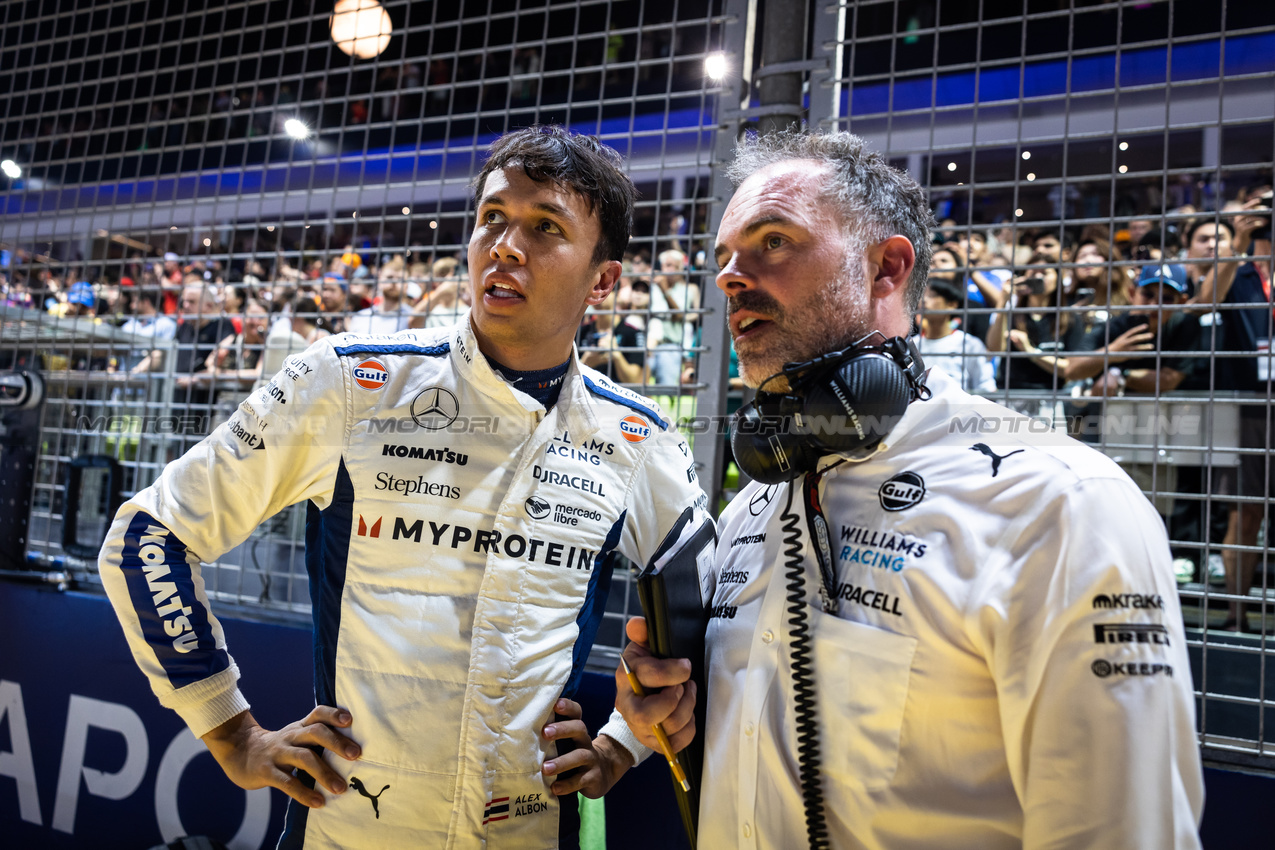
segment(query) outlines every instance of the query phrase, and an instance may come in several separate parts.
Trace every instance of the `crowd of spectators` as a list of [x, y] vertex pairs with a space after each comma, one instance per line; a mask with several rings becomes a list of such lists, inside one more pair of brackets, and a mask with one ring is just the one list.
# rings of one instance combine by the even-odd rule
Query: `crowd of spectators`
[[[1214, 578], [1235, 596], [1246, 597], [1253, 581], [1260, 531], [1273, 490], [1269, 468], [1273, 306], [1271, 291], [1271, 190], [1265, 187], [1244, 192], [1215, 212], [1181, 208], [1166, 215], [1074, 229], [978, 228], [963, 230], [951, 221], [942, 222], [916, 338], [927, 365], [956, 377], [966, 389], [1067, 429], [1075, 437], [1104, 445], [1146, 490], [1161, 494], [1156, 500], [1177, 546], [1179, 580]], [[1221, 399], [1236, 403], [1238, 423], [1238, 463], [1207, 468], [1140, 462], [1127, 444], [1129, 431], [1112, 429], [1105, 398], [1190, 396], [1206, 405]], [[1245, 603], [1232, 599], [1224, 628], [1250, 629]], [[1217, 500], [1220, 510], [1212, 517], [1204, 493]]]
[[[120, 329], [120, 343], [79, 348], [62, 353], [43, 351], [45, 369], [52, 363], [74, 370], [174, 374], [182, 403], [199, 404], [240, 394], [271, 375], [286, 356], [331, 333], [389, 334], [412, 328], [430, 328], [456, 324], [469, 309], [470, 297], [462, 251], [412, 263], [403, 253], [360, 252], [349, 246], [327, 260], [311, 260], [298, 269], [281, 255], [271, 263], [255, 260], [233, 269], [216, 260], [184, 258], [172, 252], [153, 258], [135, 255], [111, 278], [37, 263], [24, 256], [0, 272], [0, 303], [62, 320], [77, 319]], [[624, 384], [661, 383], [674, 392], [693, 375], [700, 314], [700, 285], [690, 280], [688, 256], [675, 246], [659, 253], [655, 269], [645, 248], [625, 254], [623, 275], [607, 303], [590, 309], [578, 338], [585, 360]], [[165, 358], [170, 350], [175, 358], [170, 370]]]
[[[185, 442], [203, 437], [217, 423], [225, 420], [248, 392], [270, 380], [282, 367], [285, 359], [326, 335], [347, 331], [376, 334], [453, 324], [468, 310], [469, 293], [464, 270], [455, 256], [440, 256], [432, 262], [409, 262], [404, 254], [361, 253], [349, 247], [326, 259], [309, 259], [295, 267], [284, 255], [234, 268], [215, 260], [184, 257], [170, 251], [158, 257], [134, 256], [105, 274], [31, 261], [38, 259], [15, 251], [8, 268], [0, 269], [0, 304], [4, 304], [6, 327], [35, 326], [35, 335], [8, 334], [0, 352], [0, 368], [39, 368], [47, 374], [65, 374], [67, 397], [110, 398], [116, 412], [128, 417], [146, 400], [171, 402], [173, 430]], [[172, 444], [166, 451], [179, 453], [184, 445]]]
[[[1270, 331], [1260, 323], [1261, 305], [1270, 301], [1270, 190], [1259, 188], [1226, 205], [1220, 213], [1174, 210], [1160, 228], [1152, 219], [1135, 219], [1116, 229], [1094, 224], [1079, 231], [1020, 229], [1015, 241], [1003, 241], [1004, 229], [971, 229], [958, 233], [945, 221], [935, 250], [924, 308], [918, 319], [918, 342], [929, 363], [960, 378], [967, 390], [1001, 398], [1033, 415], [1060, 393], [1069, 397], [1157, 394], [1179, 390], [1259, 390], [1257, 353], [1265, 350]], [[1016, 394], [1019, 390], [1049, 393]]]
[[[917, 318], [916, 340], [928, 366], [955, 376], [967, 389], [1053, 423], [1090, 442], [1104, 442], [1104, 434], [1083, 427], [1102, 418], [1104, 397], [1236, 392], [1256, 403], [1242, 408], [1241, 449], [1270, 447], [1264, 399], [1270, 400], [1271, 276], [1270, 191], [1247, 192], [1218, 211], [1173, 210], [1170, 215], [1076, 228], [967, 227], [945, 220], [938, 229], [927, 291]], [[295, 268], [284, 256], [231, 269], [214, 260], [134, 256], [111, 278], [87, 280], [76, 270], [20, 261], [0, 273], [3, 303], [58, 318], [118, 326], [124, 341], [45, 359], [44, 367], [173, 376], [174, 401], [189, 407], [230, 404], [278, 370], [286, 357], [328, 334], [346, 331], [378, 334], [454, 324], [467, 312], [470, 295], [462, 251], [411, 262], [407, 255], [347, 248], [325, 260], [311, 259]], [[691, 396], [697, 391], [702, 282], [711, 280], [702, 248], [676, 235], [663, 238], [656, 253], [636, 247], [624, 256], [622, 277], [611, 297], [587, 313], [577, 340], [584, 363], [649, 394]], [[1157, 501], [1175, 540], [1203, 541], [1208, 530], [1200, 499], [1172, 499], [1173, 493], [1269, 497], [1267, 476], [1243, 455], [1239, 468], [1223, 468], [1219, 477], [1181, 466], [1151, 471], [1129, 462], [1130, 474], [1171, 497]], [[1240, 548], [1223, 548], [1217, 574], [1239, 593], [1246, 592], [1256, 560], [1241, 547], [1255, 545], [1265, 505], [1240, 500], [1215, 535]], [[1182, 578], [1202, 578], [1209, 567], [1207, 546], [1182, 550]], [[1232, 619], [1244, 626], [1244, 610], [1236, 605]]]

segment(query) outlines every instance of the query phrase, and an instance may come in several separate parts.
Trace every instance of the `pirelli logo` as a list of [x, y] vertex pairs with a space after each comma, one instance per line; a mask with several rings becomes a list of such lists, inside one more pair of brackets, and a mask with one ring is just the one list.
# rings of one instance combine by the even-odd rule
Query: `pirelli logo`
[[1094, 624], [1095, 642], [1099, 644], [1153, 644], [1168, 647], [1170, 643], [1167, 628], [1160, 624], [1139, 624], [1122, 623], [1118, 624]]
[[486, 824], [490, 822], [501, 821], [509, 818], [509, 797], [505, 796], [500, 798], [494, 798], [487, 803], [484, 812], [483, 824]]

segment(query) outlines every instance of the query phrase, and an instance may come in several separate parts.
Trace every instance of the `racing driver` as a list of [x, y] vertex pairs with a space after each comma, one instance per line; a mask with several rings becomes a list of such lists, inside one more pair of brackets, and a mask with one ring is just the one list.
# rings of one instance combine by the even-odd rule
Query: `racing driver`
[[[572, 845], [574, 791], [597, 797], [632, 761], [638, 744], [618, 715], [591, 741], [573, 697], [605, 607], [613, 549], [644, 564], [687, 508], [703, 523], [709, 521], [687, 446], [653, 403], [581, 365], [572, 344], [585, 309], [604, 300], [617, 282], [632, 223], [635, 190], [614, 150], [556, 127], [533, 127], [498, 138], [475, 183], [476, 225], [468, 249], [472, 310], [458, 325], [382, 336], [340, 335], [317, 341], [242, 403], [232, 417], [120, 508], [100, 557], [100, 571], [135, 658], [163, 705], [175, 709], [235, 783], [245, 788], [278, 787], [292, 798], [281, 848], [558, 848]], [[263, 520], [300, 500], [309, 500], [306, 557], [313, 608], [316, 707], [306, 717], [275, 732], [255, 722], [201, 577], [201, 567], [244, 541]]]

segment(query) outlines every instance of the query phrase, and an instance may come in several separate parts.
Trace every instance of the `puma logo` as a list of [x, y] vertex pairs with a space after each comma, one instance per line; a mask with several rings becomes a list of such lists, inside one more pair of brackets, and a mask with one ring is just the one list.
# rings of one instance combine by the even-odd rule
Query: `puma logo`
[[987, 456], [992, 461], [992, 477], [996, 477], [1002, 461], [1011, 456], [1023, 452], [1022, 449], [1013, 451], [1003, 456], [998, 455], [987, 445], [983, 443], [977, 443], [971, 446], [971, 450], [977, 451]]
[[391, 785], [384, 786], [379, 793], [373, 795], [368, 792], [361, 780], [352, 775], [349, 780], [350, 786], [357, 790], [359, 794], [371, 800], [376, 818], [379, 819], [379, 798]]

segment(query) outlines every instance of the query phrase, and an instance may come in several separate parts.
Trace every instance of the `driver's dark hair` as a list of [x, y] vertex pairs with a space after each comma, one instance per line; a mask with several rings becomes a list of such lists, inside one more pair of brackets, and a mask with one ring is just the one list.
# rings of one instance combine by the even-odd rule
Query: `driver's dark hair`
[[481, 197], [487, 177], [492, 171], [520, 165], [527, 177], [536, 182], [551, 181], [576, 193], [586, 201], [591, 212], [596, 213], [601, 226], [601, 235], [591, 262], [598, 263], [608, 260], [621, 261], [633, 227], [633, 211], [637, 193], [632, 181], [622, 169], [623, 160], [617, 151], [601, 143], [597, 137], [576, 134], [556, 125], [534, 125], [502, 136], [492, 143], [488, 158], [473, 182], [475, 205]]

